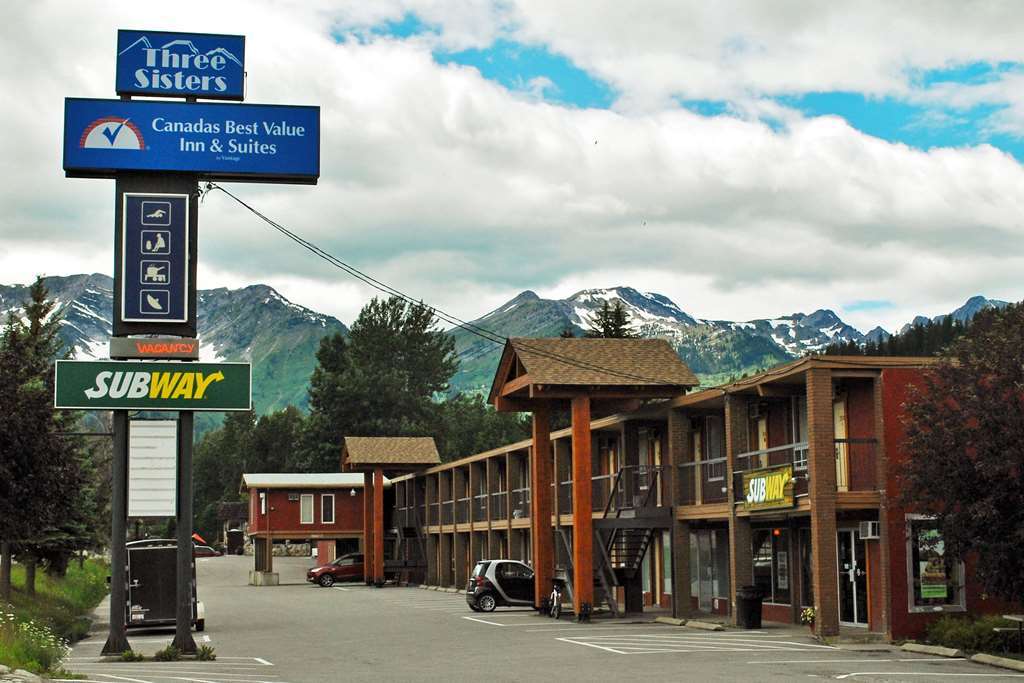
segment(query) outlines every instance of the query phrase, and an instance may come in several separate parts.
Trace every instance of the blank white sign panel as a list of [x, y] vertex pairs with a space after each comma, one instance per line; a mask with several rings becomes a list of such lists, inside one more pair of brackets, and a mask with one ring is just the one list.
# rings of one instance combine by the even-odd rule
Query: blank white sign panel
[[176, 467], [177, 445], [177, 420], [131, 420], [129, 431], [129, 476], [128, 517], [168, 517], [176, 515]]

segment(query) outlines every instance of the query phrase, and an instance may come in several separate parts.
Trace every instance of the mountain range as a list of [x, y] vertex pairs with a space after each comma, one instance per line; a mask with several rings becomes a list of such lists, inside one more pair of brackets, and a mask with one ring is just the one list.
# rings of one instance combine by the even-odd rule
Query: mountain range
[[[579, 337], [586, 331], [590, 317], [606, 302], [622, 301], [636, 332], [645, 337], [666, 339], [706, 386], [823, 349], [835, 341], [875, 342], [890, 335], [879, 326], [864, 334], [827, 309], [745, 321], [699, 319], [690, 315], [665, 296], [622, 286], [604, 289], [586, 289], [564, 299], [545, 299], [528, 290], [471, 323], [501, 336], [554, 337], [569, 329]], [[202, 361], [252, 361], [254, 406], [260, 414], [292, 405], [306, 408], [308, 379], [316, 363], [315, 353], [322, 336], [349, 331], [340, 320], [288, 301], [271, 287], [259, 284], [237, 289], [211, 289], [198, 292], [198, 322]], [[49, 277], [45, 281], [62, 317], [60, 334], [78, 359], [106, 358], [111, 325], [113, 279], [104, 274]], [[453, 391], [487, 391], [502, 347], [459, 327], [449, 332], [453, 336], [460, 366], [451, 383]], [[0, 285], [0, 316], [19, 308], [29, 294], [26, 285]], [[1006, 306], [1006, 302], [975, 296], [947, 315], [964, 322], [984, 308]], [[945, 315], [929, 319], [919, 315], [905, 327], [930, 320], [941, 321]]]

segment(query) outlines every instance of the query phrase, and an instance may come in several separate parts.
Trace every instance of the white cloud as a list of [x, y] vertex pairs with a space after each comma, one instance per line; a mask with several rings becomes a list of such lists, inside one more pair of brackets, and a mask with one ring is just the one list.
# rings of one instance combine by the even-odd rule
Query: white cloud
[[[112, 97], [115, 28], [125, 26], [246, 34], [249, 101], [320, 104], [323, 112], [322, 177], [318, 187], [235, 185], [230, 189], [297, 232], [382, 280], [464, 318], [476, 317], [526, 288], [563, 296], [575, 288], [626, 284], [667, 294], [695, 316], [739, 319], [776, 315], [865, 299], [893, 300], [893, 309], [849, 315], [858, 326], [899, 325], [916, 313], [946, 312], [974, 293], [1020, 299], [1024, 168], [991, 146], [921, 151], [866, 136], [836, 117], [805, 119], [781, 109], [767, 112], [786, 121], [778, 131], [760, 122], [765, 103], [749, 93], [789, 88], [850, 88], [873, 94], [906, 87], [905, 67], [941, 66], [983, 54], [1000, 59], [1020, 58], [1001, 33], [984, 42], [979, 33], [998, 22], [981, 14], [960, 20], [933, 11], [922, 25], [878, 10], [852, 14], [820, 9], [738, 12], [647, 5], [645, 16], [620, 14], [620, 5], [555, 14], [527, 3], [509, 14], [474, 4], [230, 4], [182, 4], [163, 12], [140, 5], [79, 6], [43, 2], [5, 7], [0, 15], [9, 28], [0, 61], [0, 79], [12, 96], [0, 114], [2, 129], [17, 132], [1, 165], [4, 212], [0, 220], [0, 282], [27, 281], [37, 272], [108, 271], [112, 262], [112, 182], [63, 179], [60, 169], [61, 98], [66, 95]], [[291, 244], [221, 194], [209, 195], [200, 211], [200, 287], [266, 282], [299, 303], [350, 321], [372, 291]], [[434, 63], [429, 50], [438, 40], [460, 45], [489, 41], [512, 21], [523, 38], [542, 40], [613, 83], [636, 105], [605, 111], [562, 108], [506, 90], [468, 68]], [[737, 108], [753, 108], [749, 118], [704, 117], [665, 103], [666, 96], [717, 97], [737, 92]], [[397, 21], [413, 6], [425, 22], [440, 24], [439, 35], [404, 40], [372, 36], [365, 28], [384, 19]], [[57, 35], [75, 34], [76, 55], [49, 49]], [[357, 32], [339, 44], [331, 36], [347, 28]], [[897, 42], [881, 28], [908, 34]]]

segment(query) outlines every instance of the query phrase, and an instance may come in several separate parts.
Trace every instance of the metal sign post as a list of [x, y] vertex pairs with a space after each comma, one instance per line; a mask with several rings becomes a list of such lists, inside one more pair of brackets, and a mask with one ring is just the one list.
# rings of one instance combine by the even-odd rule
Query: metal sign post
[[111, 510], [111, 542], [110, 613], [108, 638], [102, 649], [101, 655], [117, 655], [131, 649], [126, 636], [126, 602], [127, 576], [126, 572], [127, 556], [126, 548], [127, 506], [128, 428], [127, 410], [115, 410], [113, 414], [113, 444]]
[[[196, 301], [198, 182], [206, 180], [316, 184], [319, 177], [320, 107], [200, 102], [196, 99], [244, 100], [245, 83], [245, 38], [235, 35], [119, 30], [115, 87], [119, 100], [65, 98], [63, 165], [67, 177], [115, 179], [115, 281], [111, 362], [58, 362], [55, 380], [55, 409], [114, 410], [114, 441], [111, 554], [111, 620], [103, 655], [118, 654], [130, 648], [126, 636], [126, 551], [128, 440], [127, 410], [179, 411], [176, 496], [177, 548], [176, 647], [185, 655], [197, 652], [192, 636], [192, 466], [194, 411], [251, 410], [251, 367], [247, 364], [137, 363], [124, 358], [198, 360]], [[136, 95], [185, 98], [185, 102], [130, 100]], [[128, 338], [132, 335], [162, 335], [161, 339]]]
[[176, 628], [173, 646], [183, 653], [196, 653], [196, 646], [191, 634], [193, 611], [192, 571], [193, 553], [192, 531], [193, 525], [192, 469], [193, 423], [193, 412], [183, 410], [179, 415], [178, 426], [179, 430], [178, 439], [177, 516], [176, 520], [177, 544]]

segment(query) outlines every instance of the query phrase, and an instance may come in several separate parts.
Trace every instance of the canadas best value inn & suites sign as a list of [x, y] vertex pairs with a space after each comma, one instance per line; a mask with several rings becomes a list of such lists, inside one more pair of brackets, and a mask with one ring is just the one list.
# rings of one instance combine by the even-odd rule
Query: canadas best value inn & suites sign
[[63, 166], [68, 177], [112, 178], [120, 171], [141, 171], [194, 173], [206, 179], [316, 184], [319, 174], [319, 107], [198, 102], [176, 102], [66, 98], [65, 104]]
[[245, 363], [136, 362], [124, 361], [61, 361], [56, 362], [55, 389], [55, 408], [64, 409], [206, 411], [246, 411], [251, 409], [251, 364]]

